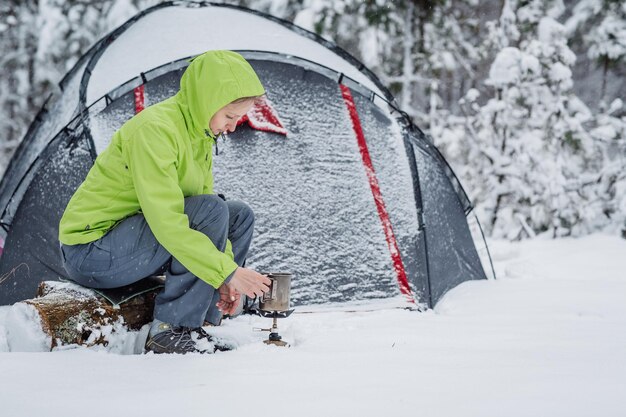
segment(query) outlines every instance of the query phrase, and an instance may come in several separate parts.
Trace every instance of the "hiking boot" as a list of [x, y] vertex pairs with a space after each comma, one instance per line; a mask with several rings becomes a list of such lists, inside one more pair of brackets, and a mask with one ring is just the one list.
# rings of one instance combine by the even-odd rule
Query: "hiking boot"
[[157, 354], [164, 353], [176, 353], [180, 354], [193, 353], [213, 353], [215, 349], [203, 349], [197, 346], [196, 342], [192, 336], [192, 330], [186, 327], [179, 326], [173, 327], [166, 323], [160, 323], [158, 327], [158, 332], [149, 335], [145, 345], [146, 352], [152, 351]]
[[206, 340], [213, 348], [213, 352], [218, 351], [229, 351], [235, 349], [236, 346], [234, 344], [222, 339], [208, 333], [201, 327], [192, 330], [194, 334], [194, 336], [197, 335], [197, 340], [202, 341]]
[[195, 328], [191, 328], [180, 326], [173, 326], [155, 319], [151, 327], [145, 347], [146, 352], [151, 351], [155, 353], [178, 353], [182, 354], [189, 353], [213, 353], [217, 351], [229, 351], [237, 347], [233, 344], [209, 334], [201, 327]]

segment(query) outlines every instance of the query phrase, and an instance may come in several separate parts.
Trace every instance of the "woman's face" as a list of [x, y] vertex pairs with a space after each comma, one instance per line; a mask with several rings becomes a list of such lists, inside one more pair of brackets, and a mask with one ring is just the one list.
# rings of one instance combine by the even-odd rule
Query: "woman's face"
[[214, 135], [217, 136], [221, 133], [226, 132], [226, 133], [235, 131], [238, 120], [250, 110], [254, 104], [254, 102], [250, 100], [236, 104], [229, 104], [222, 108], [214, 114], [209, 123], [210, 128]]

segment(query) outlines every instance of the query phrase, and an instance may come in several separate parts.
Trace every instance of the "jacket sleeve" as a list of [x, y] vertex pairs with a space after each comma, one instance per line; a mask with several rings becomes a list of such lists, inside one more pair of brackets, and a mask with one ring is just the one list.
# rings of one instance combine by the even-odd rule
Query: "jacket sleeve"
[[150, 228], [160, 244], [192, 273], [215, 288], [220, 287], [226, 278], [236, 270], [237, 265], [228, 254], [222, 253], [206, 235], [189, 227], [189, 220], [184, 211], [184, 195], [178, 183], [177, 164], [177, 141], [173, 134], [153, 123], [148, 123], [139, 127], [127, 141], [125, 156], [141, 209]]
[[[213, 185], [212, 166], [212, 162], [204, 175], [203, 194], [213, 194]], [[232, 245], [229, 239], [227, 239], [227, 244], [224, 253], [228, 255], [230, 259], [234, 261], [234, 255], [232, 251]], [[209, 153], [212, 152], [210, 146], [205, 152]]]
[[227, 238], [227, 243], [224, 252], [230, 259], [234, 261], [234, 255], [232, 251], [232, 245], [230, 240], [228, 239]]

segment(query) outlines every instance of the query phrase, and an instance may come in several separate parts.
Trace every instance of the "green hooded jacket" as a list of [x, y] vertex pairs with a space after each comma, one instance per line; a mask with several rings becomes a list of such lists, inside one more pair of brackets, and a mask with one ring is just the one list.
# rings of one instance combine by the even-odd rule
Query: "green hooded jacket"
[[215, 136], [209, 126], [210, 119], [221, 108], [239, 98], [263, 95], [265, 91], [254, 70], [242, 56], [230, 51], [209, 51], [195, 58], [182, 76], [180, 90], [175, 96], [147, 108], [127, 121], [114, 135], [109, 145], [97, 158], [86, 178], [69, 201], [59, 225], [59, 241], [65, 245], [85, 244], [100, 238], [124, 218], [142, 212], [152, 232], [162, 246], [196, 276], [217, 289], [236, 268], [229, 241], [224, 253], [218, 250], [206, 235], [190, 228], [188, 217], [184, 212], [184, 197], [213, 193], [212, 152]]

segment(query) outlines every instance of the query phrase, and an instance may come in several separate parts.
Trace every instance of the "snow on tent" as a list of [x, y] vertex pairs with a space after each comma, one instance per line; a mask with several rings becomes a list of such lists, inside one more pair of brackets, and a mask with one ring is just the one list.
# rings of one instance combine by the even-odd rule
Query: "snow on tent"
[[467, 196], [442, 155], [399, 109], [392, 95], [364, 65], [337, 46], [286, 21], [240, 7], [211, 3], [169, 2], [143, 11], [94, 45], [60, 83], [61, 93], [52, 96], [37, 116], [10, 163], [0, 185], [0, 199], [3, 251], [0, 261], [0, 304], [8, 304], [34, 296], [39, 281], [64, 278], [58, 241], [58, 223], [67, 202], [86, 175], [98, 153], [106, 147], [114, 131], [139, 110], [175, 94], [190, 57], [211, 49], [233, 49], [249, 60], [266, 88], [268, 100], [289, 134], [285, 135], [254, 129], [245, 124], [219, 143], [214, 160], [215, 189], [231, 199], [246, 200], [255, 211], [256, 231], [247, 265], [259, 271], [291, 271], [294, 275], [292, 298], [294, 305], [388, 298], [394, 303], [432, 307], [447, 291], [465, 280], [485, 279], [493, 274], [485, 243]]

